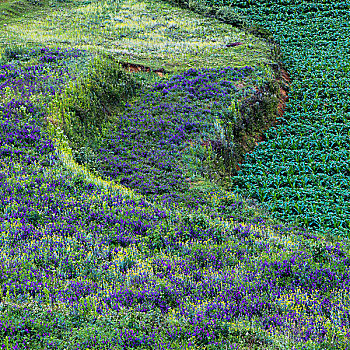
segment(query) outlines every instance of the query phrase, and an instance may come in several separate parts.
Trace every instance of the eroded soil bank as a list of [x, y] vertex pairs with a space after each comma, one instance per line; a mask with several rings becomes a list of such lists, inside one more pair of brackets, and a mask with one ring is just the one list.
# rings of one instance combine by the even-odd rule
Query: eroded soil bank
[[[257, 130], [252, 131], [245, 127], [244, 123], [237, 123], [235, 130], [234, 149], [235, 156], [233, 169], [231, 168], [228, 174], [219, 174], [216, 168], [209, 176], [211, 180], [215, 180], [225, 187], [229, 181], [229, 176], [237, 174], [240, 169], [240, 165], [244, 162], [245, 155], [253, 152], [260, 142], [266, 141], [265, 131], [277, 125], [283, 124], [279, 118], [282, 118], [289, 98], [288, 93], [292, 79], [280, 61], [270, 65], [274, 73], [274, 80], [262, 87], [249, 84], [243, 80], [234, 84], [239, 92], [249, 86], [249, 93], [243, 100], [237, 99], [241, 103], [240, 112], [242, 121], [246, 116], [248, 111], [252, 112], [256, 116], [258, 112], [263, 113], [265, 123]], [[126, 71], [132, 73], [146, 72], [150, 73], [152, 72], [161, 77], [168, 73], [164, 68], [153, 69], [152, 67], [120, 61], [122, 68]], [[222, 149], [222, 142], [217, 139], [209, 139], [207, 140], [201, 140], [200, 145], [208, 149], [210, 143], [212, 149], [219, 156]], [[271, 105], [275, 106], [273, 114], [269, 114], [267, 108], [268, 102], [271, 97], [276, 97], [278, 103]], [[197, 187], [204, 181], [191, 180], [189, 177], [187, 180], [191, 187]], [[183, 150], [194, 147], [198, 141], [193, 140], [189, 140]], [[242, 44], [241, 42], [226, 44], [230, 47]], [[259, 105], [260, 111], [254, 107]], [[278, 47], [278, 44], [272, 42], [272, 44]], [[276, 51], [279, 52], [279, 47]]]

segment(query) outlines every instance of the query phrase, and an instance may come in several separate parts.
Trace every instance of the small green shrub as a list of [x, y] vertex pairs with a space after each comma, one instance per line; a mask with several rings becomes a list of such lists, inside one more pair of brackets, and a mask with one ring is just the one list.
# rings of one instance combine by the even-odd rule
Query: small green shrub
[[272, 40], [273, 38], [273, 36], [271, 32], [260, 25], [255, 25], [250, 27], [249, 27], [247, 31], [251, 34], [252, 34], [267, 40]]
[[188, 5], [191, 10], [197, 13], [201, 14], [205, 16], [215, 15], [216, 11], [217, 10], [213, 7], [210, 7], [206, 6], [201, 2], [200, 2], [197, 0], [189, 0]]
[[183, 217], [182, 220], [185, 225], [190, 225], [193, 227], [197, 226], [204, 230], [208, 228], [209, 227], [208, 220], [201, 214], [197, 215], [195, 215], [190, 214]]
[[32, 210], [34, 211], [30, 211], [27, 215], [27, 221], [35, 226], [37, 226], [40, 222], [41, 216], [39, 212], [36, 210]]
[[151, 230], [147, 232], [147, 237], [144, 238], [144, 240], [147, 244], [149, 249], [152, 251], [160, 251], [161, 249], [165, 249], [166, 246], [165, 241], [162, 235], [162, 232], [158, 229], [154, 230]]
[[128, 269], [129, 269], [136, 264], [135, 263], [131, 258], [127, 257], [122, 261], [120, 262], [119, 267], [119, 271], [123, 273], [126, 273]]
[[27, 0], [30, 4], [35, 6], [39, 6], [43, 4], [43, 1], [41, 0]]
[[247, 24], [244, 18], [240, 15], [235, 12], [232, 7], [226, 6], [220, 6], [216, 12], [216, 18], [226, 23], [239, 28], [243, 28], [247, 26]]
[[94, 157], [89, 151], [82, 149], [86, 144], [86, 139], [95, 140], [101, 132], [103, 127], [107, 122], [112, 120], [117, 112], [123, 110], [126, 102], [140, 91], [141, 87], [141, 83], [136, 80], [129, 74], [123, 71], [118, 62], [114, 61], [110, 56], [102, 53], [91, 61], [84, 76], [79, 77], [76, 83], [71, 83], [65, 90], [63, 95], [57, 96], [50, 102], [48, 120], [58, 120], [60, 124], [62, 123], [64, 133], [70, 142], [77, 160], [83, 162], [87, 160], [86, 157], [93, 161]]
[[21, 58], [21, 57], [27, 50], [25, 47], [19, 46], [15, 44], [11, 44], [5, 48], [0, 57], [0, 65], [2, 65], [13, 60], [17, 60]]
[[310, 249], [312, 256], [314, 261], [320, 263], [325, 263], [329, 261], [330, 259], [330, 257], [328, 253], [324, 244], [319, 242], [315, 242], [311, 244]]
[[175, 5], [180, 7], [183, 8], [187, 8], [188, 6], [188, 0], [170, 0], [166, 1], [168, 2]]

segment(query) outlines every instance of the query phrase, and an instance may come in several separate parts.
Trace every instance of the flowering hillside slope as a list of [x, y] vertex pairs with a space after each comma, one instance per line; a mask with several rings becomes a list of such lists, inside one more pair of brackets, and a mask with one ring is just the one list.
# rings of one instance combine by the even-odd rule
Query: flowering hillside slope
[[[280, 125], [282, 92], [288, 91], [279, 48], [264, 29], [249, 25], [249, 13], [238, 14], [231, 10], [190, 2], [190, 7], [154, 1], [37, 1], [23, 3], [28, 10], [23, 13], [7, 11], [0, 25], [1, 56], [0, 69], [0, 260], [0, 345], [3, 349], [347, 349], [349, 345], [349, 242], [346, 236], [322, 235], [274, 218], [266, 205], [231, 188], [235, 172], [248, 167], [248, 153], [253, 156], [264, 147], [272, 126]], [[9, 8], [16, 6], [10, 1], [5, 2]], [[259, 16], [252, 10], [254, 21]]]

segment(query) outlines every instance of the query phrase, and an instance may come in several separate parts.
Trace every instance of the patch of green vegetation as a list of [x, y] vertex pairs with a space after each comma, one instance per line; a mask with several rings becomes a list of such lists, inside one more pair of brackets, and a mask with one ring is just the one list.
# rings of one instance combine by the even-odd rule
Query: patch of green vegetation
[[[23, 43], [28, 42], [37, 47], [41, 45], [49, 46], [58, 42], [63, 46], [72, 46], [71, 39], [66, 44], [56, 38], [65, 37], [89, 36], [89, 45], [73, 45], [80, 48], [87, 48], [96, 54], [108, 53], [108, 59], [117, 58], [117, 62], [127, 62], [137, 64], [144, 64], [153, 69], [161, 67], [167, 72], [163, 78], [147, 73], [133, 73], [133, 78], [121, 83], [119, 90], [131, 84], [130, 89], [134, 90], [133, 94], [127, 93], [122, 100], [115, 93], [110, 96], [108, 105], [100, 93], [109, 83], [98, 84], [95, 79], [102, 69], [94, 72], [95, 76], [85, 77], [85, 83], [80, 80], [76, 86], [69, 88], [67, 92], [72, 98], [68, 99], [63, 98], [63, 103], [68, 106], [62, 110], [64, 114], [68, 110], [70, 122], [66, 122], [67, 117], [61, 115], [62, 120], [58, 121], [60, 113], [56, 107], [62, 103], [57, 101], [53, 113], [53, 120], [60, 123], [69, 140], [76, 160], [87, 165], [92, 172], [98, 175], [98, 170], [94, 163], [96, 146], [113, 124], [118, 123], [118, 115], [123, 109], [120, 102], [111, 104], [112, 99], [125, 102], [126, 95], [133, 104], [138, 98], [132, 98], [132, 95], [137, 95], [140, 87], [146, 88], [157, 82], [165, 81], [188, 67], [224, 67], [231, 64], [238, 68], [247, 65], [263, 66], [263, 62], [269, 62], [271, 54], [269, 46], [262, 40], [258, 40], [235, 27], [221, 23], [215, 19], [205, 19], [190, 12], [172, 8], [165, 4], [148, 2], [143, 3], [123, 2], [116, 7], [114, 2], [92, 2], [88, 4], [76, 2], [74, 6], [63, 4], [56, 10], [52, 10], [47, 14], [37, 14], [34, 20], [19, 21], [12, 26], [12, 34], [22, 38]], [[223, 162], [218, 158], [207, 164], [207, 169], [214, 168], [211, 172], [205, 176], [227, 187], [224, 173], [229, 169], [233, 169], [242, 159], [243, 154], [248, 151], [238, 144], [235, 161], [227, 159]], [[109, 37], [118, 37], [118, 33], [126, 31], [115, 43], [122, 49], [126, 49], [131, 55], [122, 53], [118, 55], [111, 48], [114, 44], [110, 41], [96, 48], [95, 43], [107, 28]], [[272, 70], [266, 65], [267, 71], [262, 71], [262, 76], [256, 76], [254, 81], [245, 78], [244, 83], [247, 93], [251, 93], [250, 87], [261, 86], [269, 79], [273, 79]], [[251, 133], [260, 131], [257, 124], [249, 134], [234, 134], [238, 141], [246, 137], [254, 139]], [[243, 45], [227, 48], [224, 44], [233, 41], [243, 41]], [[276, 109], [276, 102], [272, 101], [270, 113], [266, 105], [264, 109], [268, 115]], [[187, 54], [176, 64], [177, 50]], [[82, 61], [76, 72], [89, 65]], [[45, 38], [48, 27], [53, 38]], [[252, 140], [248, 146], [248, 150], [256, 146]], [[88, 139], [86, 133], [86, 126], [91, 127]], [[174, 102], [181, 96], [173, 96]], [[193, 184], [195, 191], [197, 186], [195, 179]], [[84, 101], [84, 95], [89, 97], [88, 101]], [[66, 19], [71, 19], [68, 28]], [[85, 26], [89, 29], [88, 33], [84, 30]], [[87, 111], [92, 106], [94, 111]], [[112, 80], [114, 75], [109, 73]], [[262, 118], [260, 122], [267, 122]], [[95, 129], [92, 125], [99, 125]], [[163, 59], [159, 61], [160, 54]], [[124, 55], [129, 55], [128, 60]], [[144, 50], [144, 54], [139, 50]]]
[[[233, 61], [236, 67], [253, 66], [264, 63], [271, 63], [271, 50], [269, 44], [233, 26], [223, 23], [216, 19], [205, 18], [188, 10], [173, 8], [166, 3], [150, 1], [141, 2], [125, 1], [119, 3], [108, 1], [99, 2], [95, 1], [85, 4], [77, 1], [72, 4], [63, 3], [59, 8], [52, 8], [49, 12], [44, 9], [40, 12], [35, 12], [35, 18], [26, 20], [20, 19], [9, 24], [6, 42], [13, 40], [17, 41], [35, 43], [45, 46], [60, 45], [60, 47], [70, 47], [109, 52], [118, 60], [136, 64], [141, 64], [155, 69], [162, 68], [167, 72], [180, 72], [192, 67], [199, 69], [205, 67], [220, 67], [231, 66]], [[235, 47], [225, 47], [229, 42], [243, 42], [243, 45]]]
[[[238, 349], [347, 349], [347, 328], [339, 325], [338, 312], [346, 317], [346, 309], [339, 310], [339, 305], [349, 306], [349, 292], [340, 284], [346, 282], [349, 251], [348, 240], [330, 235], [311, 234], [273, 218], [265, 206], [255, 200], [229, 191], [228, 176], [254, 143], [254, 136], [275, 117], [277, 87], [270, 63], [277, 62], [278, 55], [272, 52], [271, 34], [262, 27], [251, 27], [251, 35], [244, 31], [243, 17], [226, 7], [205, 7], [203, 3], [189, 3], [198, 13], [154, 1], [101, 2], [97, 1], [76, 1], [44, 4], [40, 13], [33, 10], [28, 16], [9, 20], [9, 33], [2, 32], [1, 64], [8, 64], [0, 78], [9, 86], [1, 94], [2, 136], [0, 170], [0, 240], [3, 262], [0, 290], [0, 341], [6, 348], [55, 349]], [[151, 72], [128, 73], [121, 67], [123, 62], [141, 64], [152, 69], [165, 68], [164, 77]], [[212, 136], [226, 152], [217, 153], [207, 142]], [[256, 101], [256, 88], [261, 91], [263, 108], [251, 108]], [[25, 91], [36, 108], [19, 104]], [[309, 332], [305, 325], [314, 315], [320, 323]], [[198, 15], [204, 11], [210, 15], [218, 15], [223, 22]], [[214, 125], [219, 113], [223, 115], [221, 128]], [[245, 43], [227, 48], [223, 47], [231, 41]], [[218, 68], [219, 79], [215, 73], [201, 68]], [[116, 53], [118, 45], [129, 53]], [[320, 345], [313, 338], [324, 335]], [[229, 65], [243, 70], [225, 70]]]

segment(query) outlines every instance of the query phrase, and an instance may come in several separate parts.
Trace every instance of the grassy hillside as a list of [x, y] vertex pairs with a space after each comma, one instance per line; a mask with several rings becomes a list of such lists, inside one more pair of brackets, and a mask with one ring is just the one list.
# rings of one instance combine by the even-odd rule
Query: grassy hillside
[[[349, 346], [348, 291], [349, 242], [346, 234], [340, 237], [330, 230], [327, 235], [302, 221], [298, 215], [276, 217], [270, 204], [238, 185], [237, 179], [250, 168], [244, 179], [260, 183], [261, 173], [250, 163], [271, 141], [271, 130], [292, 130], [288, 119], [292, 120], [288, 95], [297, 100], [302, 85], [292, 63], [299, 51], [291, 52], [287, 33], [282, 47], [271, 39], [279, 33], [272, 18], [258, 25], [264, 8], [281, 18], [280, 11], [294, 11], [296, 29], [301, 24], [305, 6], [286, 2], [277, 7], [265, 2], [248, 5], [236, 1], [234, 9], [201, 2], [171, 3], [156, 1], [93, 1], [1, 2], [4, 12], [0, 24], [0, 113], [1, 119], [0, 158], [0, 245], [1, 249], [0, 320], [0, 343], [3, 349], [345, 349]], [[317, 18], [326, 18], [328, 7], [315, 3]], [[347, 16], [341, 4], [337, 6], [338, 16]], [[262, 172], [264, 177], [275, 172], [272, 166]], [[324, 214], [316, 212], [315, 222]], [[270, 164], [263, 158], [259, 165]]]

